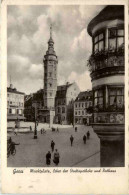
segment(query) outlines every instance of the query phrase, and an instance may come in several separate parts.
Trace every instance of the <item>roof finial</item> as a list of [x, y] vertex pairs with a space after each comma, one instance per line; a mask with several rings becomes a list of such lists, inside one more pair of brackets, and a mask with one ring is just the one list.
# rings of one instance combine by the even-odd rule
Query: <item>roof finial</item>
[[52, 38], [52, 23], [50, 26], [50, 38]]

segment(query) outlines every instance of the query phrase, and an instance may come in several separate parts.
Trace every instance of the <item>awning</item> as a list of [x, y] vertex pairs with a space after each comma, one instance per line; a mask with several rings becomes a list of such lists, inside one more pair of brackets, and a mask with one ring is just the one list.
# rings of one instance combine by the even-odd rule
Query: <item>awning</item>
[[13, 115], [15, 116], [11, 115], [13, 116], [7, 116], [7, 120], [18, 120], [16, 119], [23, 120], [27, 118], [23, 116], [19, 116]]

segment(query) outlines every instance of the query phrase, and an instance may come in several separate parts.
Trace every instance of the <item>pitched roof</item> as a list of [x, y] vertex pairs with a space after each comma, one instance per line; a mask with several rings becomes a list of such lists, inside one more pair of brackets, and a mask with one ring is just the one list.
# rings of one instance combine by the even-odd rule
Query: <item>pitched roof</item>
[[75, 101], [89, 100], [92, 100], [92, 91], [82, 91], [84, 92], [80, 92]]
[[17, 91], [17, 90], [18, 89], [14, 88], [7, 87], [7, 92], [18, 94], [26, 95], [25, 94], [25, 93]]
[[73, 83], [68, 83], [64, 85], [57, 86], [57, 91], [67, 90], [67, 88], [71, 86]]
[[72, 85], [74, 84], [72, 83], [68, 83], [64, 85], [57, 86], [56, 98], [64, 98], [66, 95], [67, 89]]

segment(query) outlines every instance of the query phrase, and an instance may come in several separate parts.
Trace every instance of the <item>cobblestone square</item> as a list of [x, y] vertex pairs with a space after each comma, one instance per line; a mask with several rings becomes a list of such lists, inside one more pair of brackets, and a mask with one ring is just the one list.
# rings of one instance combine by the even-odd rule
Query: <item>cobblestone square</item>
[[[68, 126], [62, 125], [58, 126], [59, 130], [59, 134], [58, 132], [52, 132], [48, 127], [48, 126], [40, 123], [37, 128], [38, 132], [37, 134], [38, 138], [33, 140], [34, 134], [33, 132], [19, 133], [18, 132], [15, 136], [13, 132], [8, 132], [8, 136], [11, 136], [13, 141], [17, 143], [20, 143], [20, 145], [16, 146], [16, 153], [13, 157], [12, 155], [7, 159], [7, 163], [8, 167], [46, 167], [46, 154], [49, 150], [50, 151], [52, 155], [50, 168], [56, 166], [53, 162], [53, 153], [55, 152], [52, 153], [50, 145], [52, 140], [55, 142], [55, 149], [59, 149], [58, 150], [60, 154], [60, 162], [58, 166], [59, 167], [99, 167], [100, 165], [100, 146], [99, 139], [95, 133], [93, 131], [92, 127], [88, 126], [82, 126], [84, 125], [78, 126], [77, 133], [72, 126]], [[91, 139], [87, 140], [86, 145], [84, 145], [83, 140], [83, 135], [89, 130], [90, 132], [90, 138]], [[42, 134], [40, 133], [40, 129], [44, 127], [45, 125], [46, 133], [47, 134]], [[70, 141], [70, 136], [73, 135], [74, 139], [73, 145], [71, 148]], [[32, 128], [34, 131], [34, 124], [33, 122]], [[30, 125], [30, 123], [26, 123], [26, 125]], [[57, 125], [53, 126], [57, 128]]]

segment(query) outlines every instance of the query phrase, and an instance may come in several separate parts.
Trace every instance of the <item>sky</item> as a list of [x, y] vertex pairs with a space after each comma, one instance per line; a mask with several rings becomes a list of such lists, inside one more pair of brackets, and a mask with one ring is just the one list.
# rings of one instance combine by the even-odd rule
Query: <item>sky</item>
[[50, 35], [50, 26], [52, 23], [53, 29], [53, 36], [55, 52], [58, 57], [58, 85], [65, 84], [67, 81], [71, 83], [75, 81], [79, 87], [81, 91], [84, 91], [92, 88], [90, 74], [88, 70], [87, 63], [88, 58], [91, 54], [92, 47], [92, 43], [91, 38], [87, 32], [87, 25], [105, 6], [101, 5], [97, 6], [81, 5], [58, 5], [54, 6], [48, 5], [29, 5], [19, 6], [9, 5], [7, 11], [7, 56], [8, 84], [9, 87], [10, 83], [10, 76], [11, 78], [11, 82], [15, 88], [19, 91], [29, 94], [35, 92], [40, 89], [44, 87], [43, 84], [44, 73], [43, 58], [48, 48], [48, 42]]

